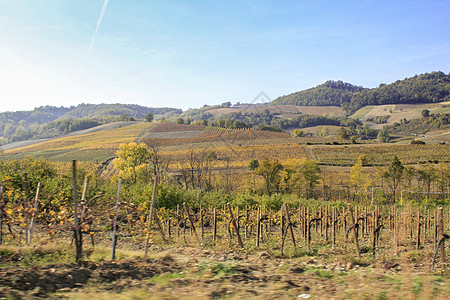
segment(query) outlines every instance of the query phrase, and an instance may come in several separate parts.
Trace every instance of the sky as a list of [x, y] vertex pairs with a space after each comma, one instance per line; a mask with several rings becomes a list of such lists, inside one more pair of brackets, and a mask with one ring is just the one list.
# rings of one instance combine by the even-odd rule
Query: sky
[[434, 71], [450, 72], [450, 1], [424, 0], [388, 0], [331, 1], [315, 0], [277, 1], [253, 0], [189, 0], [0, 0], [0, 112], [8, 111], [29, 110], [46, 105], [66, 107], [83, 103], [127, 103], [155, 107], [198, 108], [205, 104], [212, 105], [228, 102], [252, 103], [261, 92], [271, 98], [314, 87], [328, 80], [339, 80], [370, 88], [416, 75]]

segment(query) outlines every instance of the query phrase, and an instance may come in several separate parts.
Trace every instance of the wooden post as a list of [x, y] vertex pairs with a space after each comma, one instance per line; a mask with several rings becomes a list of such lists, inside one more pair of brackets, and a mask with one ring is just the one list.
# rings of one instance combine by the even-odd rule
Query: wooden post
[[348, 203], [348, 207], [350, 218], [350, 225], [353, 232], [354, 239], [357, 256], [360, 257], [360, 254], [358, 241], [357, 230], [353, 214], [353, 210], [351, 204], [352, 203]]
[[332, 212], [332, 222], [333, 234], [332, 247], [335, 248], [336, 240], [336, 221], [337, 223], [336, 216], [337, 210], [335, 206], [334, 205]]
[[240, 223], [239, 210], [239, 206], [236, 206], [236, 222], [238, 231], [240, 231]]
[[194, 220], [193, 219], [185, 202], [183, 204], [184, 210], [186, 214], [191, 225], [191, 232], [193, 232], [195, 236], [198, 243], [201, 243], [199, 238], [194, 224]]
[[261, 209], [262, 208], [258, 207], [257, 214], [257, 232], [256, 245], [258, 248], [260, 244], [261, 230]]
[[214, 244], [216, 242], [217, 232], [217, 215], [216, 208], [214, 208], [213, 211], [213, 240]]
[[119, 204], [120, 194], [121, 182], [123, 180], [119, 177], [118, 184], [117, 193], [116, 197], [115, 210], [113, 226], [112, 245], [111, 260], [114, 260], [115, 258], [115, 253], [117, 241], [116, 237], [117, 235], [117, 226], [118, 212]]
[[239, 246], [239, 247], [244, 248], [244, 246], [240, 235], [238, 226], [235, 218], [234, 217], [232, 209], [230, 203], [227, 203], [227, 205], [230, 215], [232, 223], [236, 233]]
[[245, 228], [244, 237], [247, 241], [248, 237], [248, 230], [249, 218], [250, 220], [248, 205], [246, 205], [246, 209], [245, 213], [246, 215]]
[[328, 230], [329, 228], [329, 206], [327, 205], [325, 209], [325, 239], [328, 244], [329, 234]]
[[373, 235], [372, 246], [373, 255], [375, 255], [376, 251], [377, 241], [377, 232], [378, 222], [377, 207], [375, 206], [372, 216], [373, 216], [372, 222], [373, 226], [372, 231], [373, 231]]
[[438, 246], [438, 214], [436, 210], [436, 212], [432, 214], [434, 215], [433, 222], [433, 237], [434, 249], [436, 252], [436, 250]]
[[200, 219], [201, 233], [201, 240], [203, 241], [204, 236], [204, 232], [203, 217], [203, 212], [202, 205], [200, 205], [200, 212], [199, 210], [200, 215]]
[[176, 222], [177, 228], [177, 236], [179, 239], [180, 233], [180, 228], [181, 220], [179, 212], [179, 204], [177, 204], [176, 214], [177, 220], [177, 224]]
[[34, 205], [34, 209], [32, 213], [29, 231], [29, 236], [28, 234], [29, 239], [29, 243], [33, 242], [32, 241], [32, 237], [35, 221], [36, 214], [38, 209], [38, 204], [41, 187], [41, 182], [39, 182], [37, 186], [36, 192]]
[[4, 182], [0, 181], [0, 246], [1, 246], [3, 241], [2, 238], [3, 220], [3, 211], [4, 207], [3, 202], [3, 183]]
[[420, 242], [421, 228], [421, 222], [420, 218], [421, 218], [420, 210], [418, 210], [417, 215], [418, 213], [417, 222], [417, 229], [416, 250], [418, 250], [420, 249], [420, 245], [421, 241]]
[[81, 260], [82, 256], [82, 249], [81, 230], [78, 217], [78, 208], [77, 187], [77, 176], [76, 160], [72, 160], [72, 171], [73, 191], [73, 195], [74, 217], [74, 236], [76, 251], [76, 261], [78, 264]]
[[167, 227], [168, 237], [170, 240], [171, 236], [171, 220], [169, 216], [167, 222]]
[[445, 263], [445, 253], [444, 248], [445, 250], [444, 243], [445, 239], [444, 236], [444, 226], [443, 209], [444, 208], [440, 207], [438, 209], [438, 235], [439, 239], [444, 239], [441, 243], [440, 242], [439, 248], [441, 259], [442, 262]]
[[25, 228], [24, 230], [25, 242], [28, 246], [29, 242], [29, 209], [30, 209], [28, 201], [29, 189], [28, 173], [24, 173], [24, 199], [23, 203], [24, 211], [24, 217]]
[[306, 209], [306, 236], [307, 246], [308, 250], [310, 250], [311, 234], [310, 214], [310, 211], [309, 207], [307, 208]]
[[156, 200], [157, 190], [158, 180], [159, 178], [155, 172], [154, 176], [153, 189], [152, 194], [152, 198], [151, 203], [150, 212], [148, 220], [148, 224], [147, 226], [148, 230], [146, 239], [145, 252], [144, 257], [147, 257], [150, 239], [151, 225], [153, 220], [154, 212], [154, 208]]

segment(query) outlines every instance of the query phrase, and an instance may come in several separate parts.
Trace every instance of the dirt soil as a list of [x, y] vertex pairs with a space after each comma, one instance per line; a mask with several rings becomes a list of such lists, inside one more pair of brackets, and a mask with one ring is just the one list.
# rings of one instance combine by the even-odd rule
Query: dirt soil
[[234, 251], [215, 251], [189, 247], [173, 248], [163, 248], [155, 245], [149, 258], [117, 261], [85, 262], [78, 264], [56, 264], [37, 267], [23, 267], [13, 266], [0, 269], [0, 299], [185, 299], [246, 299], [390, 299], [397, 297], [404, 299], [450, 299], [449, 281], [422, 271], [394, 261], [381, 261], [376, 265], [365, 266], [352, 263], [331, 263], [311, 257], [304, 257], [295, 259], [275, 258], [263, 251], [250, 255]]

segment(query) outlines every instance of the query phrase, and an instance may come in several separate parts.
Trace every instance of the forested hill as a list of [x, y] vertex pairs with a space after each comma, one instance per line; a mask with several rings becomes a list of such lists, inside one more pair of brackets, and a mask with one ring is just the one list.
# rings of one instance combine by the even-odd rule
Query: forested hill
[[81, 104], [69, 111], [60, 117], [62, 119], [91, 118], [102, 119], [124, 115], [138, 119], [142, 119], [147, 113], [151, 113], [155, 115], [163, 115], [169, 113], [181, 114], [183, 110], [172, 108], [155, 108], [142, 106], [134, 104]]
[[65, 107], [44, 106], [36, 108], [31, 111], [21, 111], [0, 113], [0, 145], [7, 143], [32, 139], [58, 136], [73, 131], [85, 129], [105, 123], [117, 121], [130, 121], [136, 119], [143, 119], [147, 113], [151, 113], [156, 116], [170, 117], [182, 113], [182, 109], [168, 108], [154, 108], [131, 104], [81, 104], [77, 106]]
[[273, 101], [274, 105], [286, 104], [293, 105], [320, 105], [325, 106], [332, 105], [336, 105], [340, 106], [349, 113], [352, 113], [364, 106], [369, 105], [399, 104], [432, 103], [446, 101], [450, 101], [450, 74], [446, 74], [442, 72], [432, 72], [397, 81], [390, 84], [380, 84], [379, 87], [371, 89], [365, 88], [340, 81], [328, 81], [316, 87], [302, 91], [279, 97]]

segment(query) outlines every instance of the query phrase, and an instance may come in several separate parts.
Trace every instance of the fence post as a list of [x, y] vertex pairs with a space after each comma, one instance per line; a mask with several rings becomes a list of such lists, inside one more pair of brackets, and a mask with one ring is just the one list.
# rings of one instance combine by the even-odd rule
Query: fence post
[[4, 210], [2, 199], [3, 201], [3, 185], [1, 180], [0, 183], [0, 247], [2, 244], [2, 237], [3, 213], [3, 208]]
[[420, 220], [421, 216], [419, 208], [417, 214], [418, 214], [417, 221], [417, 233], [416, 246], [416, 250], [419, 250], [420, 248], [420, 244], [421, 240], [420, 242], [421, 228], [421, 222]]
[[40, 196], [41, 186], [41, 182], [39, 182], [37, 186], [34, 205], [34, 210], [32, 214], [28, 238], [29, 236], [29, 242], [31, 245], [32, 240], [32, 236], [34, 227], [35, 219], [38, 208], [39, 194]]
[[81, 259], [82, 255], [81, 231], [80, 228], [78, 214], [78, 208], [77, 187], [77, 173], [76, 160], [72, 160], [72, 171], [73, 191], [73, 195], [74, 217], [74, 236], [76, 251], [76, 262], [79, 263]]
[[242, 240], [240, 236], [239, 229], [235, 218], [234, 217], [232, 209], [230, 203], [227, 203], [227, 206], [230, 214], [231, 220], [237, 236], [239, 247], [244, 248], [244, 246]]
[[261, 232], [261, 207], [258, 207], [257, 214], [257, 234], [256, 241], [256, 245], [258, 248], [260, 244]]
[[158, 180], [158, 177], [156, 173], [155, 174], [153, 185], [152, 198], [151, 202], [150, 213], [148, 221], [148, 231], [146, 239], [145, 252], [144, 257], [147, 257], [149, 245], [150, 238], [150, 234], [151, 226], [153, 218], [154, 212], [154, 205], [155, 205]]
[[445, 253], [444, 248], [445, 250], [444, 244], [445, 240], [444, 235], [443, 209], [444, 208], [440, 207], [438, 209], [438, 233], [439, 239], [444, 239], [440, 245], [439, 246], [440, 250], [441, 260], [444, 264], [445, 262]]
[[217, 212], [215, 207], [213, 210], [213, 238], [214, 246], [216, 241], [217, 235]]
[[117, 240], [116, 238], [117, 232], [117, 226], [118, 212], [120, 195], [121, 181], [122, 180], [119, 176], [118, 184], [116, 201], [115, 206], [115, 210], [113, 226], [112, 248], [111, 260], [114, 260], [115, 258], [115, 252]]
[[29, 188], [28, 174], [24, 172], [24, 194], [25, 194], [23, 203], [24, 211], [24, 219], [25, 226], [24, 233], [25, 241], [26, 245], [29, 245], [29, 211], [30, 207], [28, 202]]

